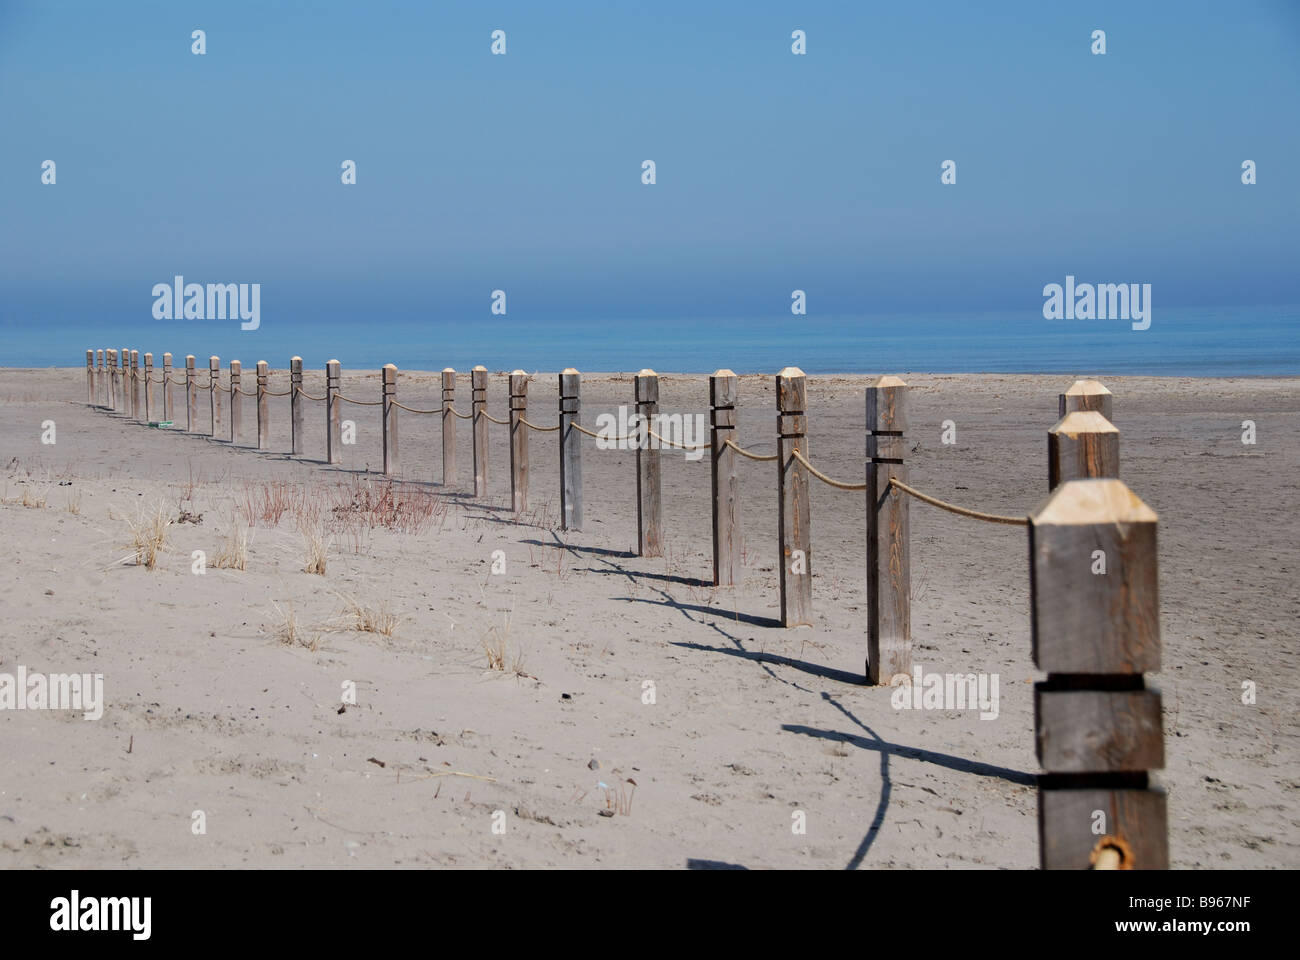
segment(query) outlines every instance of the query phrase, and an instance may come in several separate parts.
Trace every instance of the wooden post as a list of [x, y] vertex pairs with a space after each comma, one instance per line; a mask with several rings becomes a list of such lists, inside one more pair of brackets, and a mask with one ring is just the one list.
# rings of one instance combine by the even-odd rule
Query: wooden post
[[643, 369], [634, 378], [635, 411], [638, 418], [638, 440], [636, 453], [638, 541], [638, 555], [646, 557], [662, 557], [662, 526], [660, 452], [657, 443], [652, 447], [649, 432], [656, 420], [659, 396], [659, 377], [653, 370]]
[[398, 408], [395, 404], [396, 396], [398, 370], [394, 364], [390, 363], [382, 367], [381, 376], [383, 463], [384, 475], [395, 476], [400, 470], [398, 439]]
[[907, 385], [896, 376], [882, 376], [866, 389], [866, 483], [868, 623], [867, 679], [872, 684], [888, 684], [895, 674], [911, 674], [909, 498], [889, 484], [892, 477], [906, 483], [907, 477], [904, 455], [906, 449], [907, 411]]
[[290, 366], [291, 434], [291, 454], [300, 455], [304, 452], [305, 444], [305, 436], [303, 426], [303, 399], [302, 395], [303, 381], [303, 362], [301, 357], [295, 355], [291, 360]]
[[487, 369], [481, 365], [473, 367], [471, 375], [472, 446], [475, 496], [481, 498], [487, 496], [488, 472], [488, 428], [489, 422], [484, 415], [486, 408]]
[[1049, 490], [1068, 480], [1090, 478], [1117, 478], [1119, 474], [1119, 432], [1101, 413], [1090, 410], [1077, 410], [1064, 415], [1048, 432]]
[[129, 348], [122, 348], [119, 352], [119, 378], [122, 389], [120, 393], [121, 411], [124, 416], [130, 416], [131, 383], [130, 374], [130, 353]]
[[104, 352], [101, 348], [96, 350], [95, 385], [94, 395], [95, 397], [94, 405], [102, 407], [106, 404], [106, 383], [104, 373]]
[[219, 357], [214, 355], [209, 358], [210, 383], [209, 388], [210, 410], [210, 436], [217, 438], [221, 419], [220, 365]]
[[780, 592], [781, 621], [784, 626], [812, 625], [811, 594], [811, 560], [809, 478], [806, 470], [792, 455], [797, 451], [807, 458], [806, 419], [806, 377], [798, 367], [786, 367], [776, 375], [778, 453], [778, 480]]
[[256, 388], [257, 418], [257, 445], [259, 450], [266, 450], [270, 449], [269, 426], [269, 404], [268, 389], [269, 365], [267, 361], [258, 361], [256, 365], [257, 384]]
[[139, 419], [142, 407], [141, 400], [142, 386], [140, 374], [140, 359], [138, 350], [132, 349], [130, 353], [130, 371], [132, 384], [131, 419]]
[[163, 356], [163, 408], [162, 421], [167, 422], [174, 422], [173, 386], [172, 379], [173, 355], [169, 352], [165, 352]]
[[455, 427], [456, 418], [453, 412], [456, 373], [453, 368], [447, 367], [442, 372], [442, 401], [441, 430], [443, 467], [442, 482], [445, 487], [456, 483]]
[[1035, 686], [1036, 748], [1044, 772], [1039, 779], [1040, 865], [1045, 869], [1086, 869], [1105, 858], [1122, 869], [1168, 869], [1166, 794], [1150, 787], [1148, 770], [1163, 768], [1164, 754], [1160, 694], [1146, 688], [1143, 673], [1160, 669], [1156, 514], [1116, 478], [1065, 481], [1031, 514], [1029, 530], [1033, 655], [1035, 664], [1048, 678]]
[[1108, 420], [1112, 420], [1112, 393], [1098, 381], [1093, 379], [1077, 380], [1067, 391], [1058, 396], [1058, 418], [1062, 418], [1073, 411], [1096, 411]]
[[522, 369], [515, 369], [510, 375], [510, 410], [509, 417], [512, 507], [516, 515], [525, 510], [527, 505], [528, 479], [528, 428], [521, 422], [526, 416], [528, 376]]
[[86, 352], [87, 394], [87, 400], [88, 406], [95, 406], [95, 391], [94, 350], [89, 348]]
[[230, 440], [232, 444], [237, 443], [242, 429], [242, 363], [237, 360], [229, 361], [230, 394], [230, 425], [231, 429]]
[[154, 422], [154, 383], [152, 379], [153, 371], [153, 356], [151, 352], [146, 352], [143, 358], [144, 363], [143, 372], [144, 402], [144, 419], [146, 423]]
[[339, 397], [341, 386], [341, 366], [339, 360], [328, 360], [326, 368], [325, 402], [327, 425], [326, 463], [336, 464], [341, 462], [341, 401]]
[[186, 355], [185, 362], [186, 392], [186, 432], [195, 432], [197, 428], [197, 393], [196, 370], [196, 359], [194, 355]]
[[709, 379], [711, 412], [712, 520], [714, 573], [713, 585], [738, 585], [742, 578], [742, 545], [739, 508], [740, 494], [736, 455], [728, 441], [738, 442], [736, 404], [738, 400], [738, 378], [730, 369], [718, 369]]
[[562, 530], [580, 531], [582, 527], [581, 433], [572, 427], [580, 422], [580, 397], [581, 375], [576, 369], [566, 368], [559, 376], [559, 408], [561, 512]]
[[107, 370], [108, 408], [116, 412], [118, 401], [118, 383], [117, 350], [112, 348], [106, 348], [105, 353], [106, 366]]

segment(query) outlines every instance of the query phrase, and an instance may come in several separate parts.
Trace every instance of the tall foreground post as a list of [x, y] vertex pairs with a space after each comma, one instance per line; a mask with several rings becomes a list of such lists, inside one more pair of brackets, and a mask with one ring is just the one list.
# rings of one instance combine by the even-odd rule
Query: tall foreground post
[[808, 458], [806, 412], [806, 377], [798, 367], [785, 367], [776, 377], [778, 452], [778, 513], [781, 620], [784, 626], [812, 625], [811, 594], [811, 557], [809, 479], [806, 469], [794, 457], [795, 451]]
[[442, 372], [442, 402], [441, 425], [442, 455], [443, 466], [442, 481], [444, 487], [456, 483], [455, 429], [455, 416], [453, 412], [456, 373], [453, 368], [447, 367]]
[[172, 379], [173, 355], [169, 352], [165, 352], [163, 356], [163, 403], [162, 420], [166, 422], [174, 422], [174, 415]]
[[326, 422], [326, 463], [336, 464], [341, 462], [341, 401], [339, 396], [341, 384], [341, 363], [337, 360], [328, 360], [326, 368], [325, 402]]
[[186, 432], [195, 432], [197, 428], [197, 392], [196, 369], [196, 359], [194, 355], [187, 355], [185, 359], [186, 395]]
[[96, 405], [96, 390], [94, 361], [95, 353], [93, 349], [87, 349], [86, 354], [87, 394], [87, 402], [90, 407]]
[[209, 371], [210, 377], [209, 388], [210, 410], [210, 436], [217, 438], [221, 420], [220, 362], [218, 355], [212, 355], [209, 359]]
[[634, 377], [634, 396], [638, 427], [638, 442], [636, 452], [638, 537], [638, 555], [646, 557], [657, 557], [663, 554], [660, 453], [657, 443], [653, 444], [649, 432], [657, 418], [659, 395], [659, 377], [653, 370], [643, 369]]
[[489, 422], [484, 415], [486, 411], [487, 370], [482, 365], [472, 368], [471, 375], [472, 446], [475, 496], [481, 498], [487, 496], [488, 470], [488, 428]]
[[522, 369], [515, 369], [509, 376], [510, 394], [509, 430], [510, 438], [512, 508], [516, 514], [525, 510], [527, 505], [528, 479], [528, 429], [522, 420], [526, 418], [528, 375]]
[[1119, 431], [1100, 412], [1079, 410], [1066, 414], [1048, 431], [1049, 490], [1068, 480], [1090, 478], [1117, 478], [1119, 474]]
[[735, 451], [727, 441], [738, 442], [736, 405], [738, 398], [738, 377], [728, 369], [720, 369], [709, 377], [711, 416], [712, 531], [714, 570], [713, 585], [736, 585], [742, 581], [742, 549], [739, 510], [739, 478]]
[[266, 361], [258, 361], [256, 365], [257, 445], [259, 450], [266, 450], [270, 448], [269, 433], [269, 407], [268, 388], [269, 366]]
[[300, 455], [304, 452], [305, 438], [303, 423], [303, 362], [301, 357], [295, 355], [290, 362], [291, 445], [292, 455]]
[[233, 444], [238, 442], [242, 427], [242, 363], [237, 360], [231, 360], [229, 364], [230, 392], [230, 442]]
[[381, 369], [381, 395], [383, 458], [383, 468], [385, 476], [395, 476], [400, 470], [397, 423], [398, 408], [396, 404], [397, 376], [398, 372], [395, 364], [389, 363]]
[[1148, 771], [1164, 767], [1164, 753], [1160, 693], [1146, 688], [1143, 673], [1160, 669], [1156, 514], [1118, 479], [1088, 479], [1063, 482], [1029, 517], [1033, 654], [1035, 665], [1049, 676], [1035, 687], [1036, 753], [1045, 772], [1039, 779], [1040, 862], [1043, 869], [1086, 869], [1091, 866], [1127, 869], [1168, 869], [1166, 795], [1150, 787]]
[[582, 530], [581, 433], [573, 427], [580, 422], [580, 393], [581, 375], [576, 369], [566, 368], [559, 376], [559, 410], [561, 510], [562, 530]]
[[1109, 421], [1113, 419], [1112, 414], [1112, 393], [1098, 381], [1093, 379], [1077, 380], [1068, 390], [1058, 396], [1058, 418], [1065, 417], [1068, 413], [1076, 411], [1091, 411], [1098, 412]]
[[868, 623], [867, 675], [869, 683], [888, 684], [894, 675], [911, 673], [909, 500], [905, 494], [891, 486], [890, 479], [908, 480], [904, 459], [905, 446], [907, 385], [896, 376], [882, 376], [866, 389], [866, 484]]
[[153, 380], [153, 353], [144, 353], [143, 379], [144, 393], [144, 416], [145, 422], [154, 422], [154, 388], [155, 384]]

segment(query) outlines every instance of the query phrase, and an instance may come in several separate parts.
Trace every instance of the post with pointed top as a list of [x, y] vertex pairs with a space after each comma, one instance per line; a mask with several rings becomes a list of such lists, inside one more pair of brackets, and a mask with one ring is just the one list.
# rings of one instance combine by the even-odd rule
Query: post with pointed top
[[739, 478], [735, 451], [728, 441], [738, 442], [736, 406], [738, 395], [738, 378], [730, 369], [718, 369], [709, 379], [711, 414], [712, 516], [714, 585], [734, 586], [740, 583], [742, 576], [742, 547], [739, 510]]
[[303, 362], [301, 357], [295, 356], [291, 358], [290, 369], [291, 436], [291, 454], [297, 456], [303, 454], [305, 446], [305, 435], [303, 427]]
[[515, 369], [510, 375], [510, 411], [509, 416], [512, 506], [516, 515], [527, 508], [528, 477], [528, 429], [522, 421], [526, 416], [528, 376], [522, 369]]
[[1146, 687], [1144, 673], [1160, 669], [1160, 644], [1156, 514], [1118, 479], [1085, 479], [1062, 482], [1029, 517], [1029, 540], [1033, 660], [1048, 678], [1035, 686], [1036, 753], [1043, 770], [1038, 783], [1040, 862], [1043, 869], [1168, 869], [1166, 795], [1150, 785], [1149, 772], [1165, 765], [1160, 692]]
[[195, 432], [197, 428], [197, 392], [196, 369], [196, 359], [194, 355], [186, 355], [185, 362], [186, 392], [186, 432]]
[[398, 369], [390, 362], [381, 369], [381, 395], [383, 458], [383, 468], [385, 476], [395, 476], [400, 470], [398, 442], [398, 427], [396, 397]]
[[328, 360], [326, 367], [325, 406], [327, 424], [326, 463], [336, 464], [341, 462], [341, 402], [340, 398], [341, 380], [341, 365], [339, 360]]
[[447, 367], [442, 372], [442, 399], [441, 430], [443, 467], [442, 482], [445, 487], [456, 483], [455, 426], [456, 417], [453, 412], [456, 374], [453, 368]]
[[481, 498], [487, 496], [488, 472], [488, 421], [484, 415], [486, 411], [487, 370], [480, 365], [474, 367], [471, 372], [472, 447], [475, 496]]
[[562, 529], [579, 531], [582, 527], [581, 433], [573, 427], [580, 423], [580, 397], [581, 375], [576, 369], [566, 368], [559, 376], [559, 396], [561, 515]]
[[649, 433], [657, 419], [659, 394], [659, 377], [653, 370], [643, 369], [634, 377], [634, 396], [637, 418], [637, 440], [636, 457], [638, 536], [638, 555], [646, 557], [660, 557], [663, 553], [660, 459], [660, 453], [657, 442], [653, 443]]
[[166, 422], [174, 422], [173, 384], [172, 379], [173, 355], [169, 352], [165, 352], [163, 356], [163, 407], [162, 420]]
[[1075, 410], [1064, 415], [1048, 432], [1049, 490], [1068, 480], [1090, 478], [1117, 478], [1119, 474], [1119, 431], [1101, 413], [1091, 410]]
[[1112, 420], [1112, 393], [1096, 379], [1076, 380], [1066, 391], [1058, 396], [1058, 418], [1062, 418], [1073, 411], [1096, 411], [1108, 420]]
[[257, 421], [257, 446], [259, 450], [266, 450], [270, 448], [269, 428], [269, 404], [268, 389], [269, 365], [267, 361], [258, 361], [256, 365], [256, 399]]
[[231, 360], [229, 364], [230, 422], [230, 440], [232, 444], [237, 443], [242, 429], [242, 363], [237, 360]]
[[132, 349], [130, 353], [132, 388], [131, 418], [138, 420], [142, 409], [141, 397], [142, 391], [142, 384], [140, 374], [140, 360], [139, 351]]
[[911, 674], [910, 599], [910, 552], [909, 501], [905, 494], [891, 485], [891, 479], [908, 480], [904, 457], [907, 426], [907, 385], [896, 376], [882, 376], [866, 389], [866, 483], [868, 623], [867, 678], [872, 684], [888, 684], [896, 674]]
[[87, 394], [87, 400], [88, 406], [95, 406], [95, 384], [94, 353], [94, 349], [87, 349], [86, 354]]
[[209, 372], [210, 376], [209, 387], [210, 413], [210, 436], [216, 438], [221, 421], [220, 359], [216, 354], [209, 357]]
[[806, 377], [798, 367], [786, 367], [776, 375], [778, 453], [778, 480], [780, 591], [781, 620], [784, 626], [812, 625], [811, 594], [811, 557], [809, 479], [807, 471], [793, 456], [797, 452], [808, 458], [806, 414]]
[[107, 406], [112, 411], [116, 411], [118, 402], [118, 383], [117, 350], [112, 348], [105, 348], [105, 355], [107, 378]]
[[143, 374], [144, 396], [144, 418], [146, 423], [154, 422], [154, 383], [152, 379], [153, 373], [153, 356], [151, 352], [146, 352], [143, 358], [144, 363]]

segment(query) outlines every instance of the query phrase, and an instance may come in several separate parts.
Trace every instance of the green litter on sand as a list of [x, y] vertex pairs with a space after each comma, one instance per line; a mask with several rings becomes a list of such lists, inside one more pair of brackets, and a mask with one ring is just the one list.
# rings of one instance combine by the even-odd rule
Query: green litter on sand
[[173, 427], [173, 421], [169, 420], [165, 421], [149, 421], [148, 426], [152, 428], [158, 428]]

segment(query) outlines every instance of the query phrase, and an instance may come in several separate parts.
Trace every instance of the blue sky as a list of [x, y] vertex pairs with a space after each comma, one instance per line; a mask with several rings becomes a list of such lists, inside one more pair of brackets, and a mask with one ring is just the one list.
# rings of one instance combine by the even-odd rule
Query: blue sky
[[[1284, 2], [962, 3], [570, 3], [0, 2], [0, 319], [149, 316], [152, 285], [180, 273], [197, 282], [261, 282], [264, 315], [456, 318], [487, 314], [490, 290], [506, 289], [512, 318], [781, 315], [796, 287], [808, 291], [810, 313], [841, 314], [1040, 306], [1042, 285], [1065, 277], [1154, 284], [1160, 306], [1300, 303], [1300, 4]], [[807, 31], [808, 55], [790, 54], [792, 29]], [[507, 31], [507, 55], [490, 55], [491, 30]], [[957, 185], [940, 185], [940, 162], [957, 161]], [[1091, 30], [1107, 31], [1107, 55], [1090, 54]], [[1242, 160], [1258, 163], [1258, 185], [1240, 184]], [[207, 55], [190, 54], [192, 29], [206, 30]], [[341, 161], [357, 161], [357, 185], [340, 184]], [[42, 160], [57, 161], [57, 185], [40, 184]], [[642, 160], [657, 162], [657, 184], [641, 185]]]

